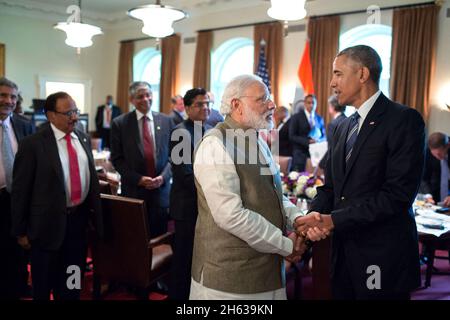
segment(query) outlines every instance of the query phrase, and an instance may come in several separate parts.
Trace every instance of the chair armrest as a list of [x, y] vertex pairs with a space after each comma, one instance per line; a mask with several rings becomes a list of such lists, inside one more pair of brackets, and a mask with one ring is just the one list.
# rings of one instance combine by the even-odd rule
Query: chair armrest
[[165, 244], [167, 244], [172, 245], [173, 235], [174, 237], [174, 232], [166, 232], [166, 233], [154, 238], [150, 239], [149, 244], [149, 248], [153, 248], [160, 245]]

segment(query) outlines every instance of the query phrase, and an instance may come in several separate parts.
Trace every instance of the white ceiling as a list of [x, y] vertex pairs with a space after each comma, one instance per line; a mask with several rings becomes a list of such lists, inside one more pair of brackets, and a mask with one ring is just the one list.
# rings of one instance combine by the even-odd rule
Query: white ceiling
[[[162, 5], [169, 5], [187, 12], [191, 18], [192, 17], [224, 11], [240, 9], [248, 10], [249, 14], [252, 14], [252, 9], [258, 8], [259, 12], [263, 12], [270, 7], [270, 0], [161, 0]], [[125, 13], [130, 9], [140, 5], [157, 3], [155, 0], [82, 0], [81, 4], [82, 14], [84, 18], [91, 19], [106, 23], [113, 24], [124, 21], [129, 20]], [[338, 1], [334, 0], [307, 0], [306, 7], [309, 15], [319, 15], [359, 10], [364, 10], [369, 6], [375, 4], [381, 7], [396, 6], [415, 3], [421, 3], [428, 0], [342, 0]], [[53, 16], [57, 15], [61, 17], [67, 16], [66, 9], [69, 5], [78, 4], [78, 0], [0, 0], [0, 10], [8, 9], [17, 15], [23, 13], [27, 15]]]

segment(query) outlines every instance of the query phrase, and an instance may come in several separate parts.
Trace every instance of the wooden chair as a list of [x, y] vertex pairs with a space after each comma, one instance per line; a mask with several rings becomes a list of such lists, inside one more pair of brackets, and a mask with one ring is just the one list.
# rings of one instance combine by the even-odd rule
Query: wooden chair
[[284, 156], [278, 156], [278, 160], [280, 167], [280, 172], [284, 174], [284, 175], [288, 175], [290, 171], [292, 161], [292, 157]]
[[[448, 259], [450, 264], [450, 232], [444, 234], [439, 237], [430, 234], [420, 233], [419, 231], [419, 240], [423, 246], [422, 258], [427, 265], [426, 271], [424, 287], [426, 288], [431, 286], [431, 280], [432, 274], [437, 274], [450, 275], [450, 273], [446, 272], [441, 272], [434, 268], [434, 263], [435, 259]], [[448, 251], [448, 257], [436, 256], [435, 250], [443, 250]]]
[[104, 222], [104, 239], [94, 242], [93, 249], [94, 272], [93, 299], [102, 299], [101, 286], [103, 281], [128, 285], [138, 289], [140, 299], [148, 299], [150, 286], [169, 273], [172, 256], [171, 244], [174, 233], [169, 232], [156, 238], [150, 239], [148, 229], [147, 215], [144, 200], [101, 194], [102, 199]]

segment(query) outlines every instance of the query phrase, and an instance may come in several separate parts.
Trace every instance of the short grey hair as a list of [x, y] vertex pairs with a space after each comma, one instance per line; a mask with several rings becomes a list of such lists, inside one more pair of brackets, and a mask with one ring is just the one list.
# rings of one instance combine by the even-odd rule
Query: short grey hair
[[132, 97], [134, 97], [139, 88], [143, 87], [147, 87], [150, 93], [152, 93], [152, 89], [150, 84], [148, 82], [142, 81], [134, 81], [136, 82], [132, 82], [129, 87], [129, 95]]
[[245, 74], [244, 75], [240, 75], [233, 78], [227, 85], [224, 91], [221, 102], [221, 107], [220, 112], [224, 115], [228, 115], [232, 112], [231, 100], [239, 98], [245, 95], [245, 90], [257, 81], [265, 86], [261, 78], [255, 75]]
[[14, 82], [10, 80], [5, 77], [0, 77], [0, 86], [5, 86], [11, 88], [12, 88], [18, 91], [18, 87]]

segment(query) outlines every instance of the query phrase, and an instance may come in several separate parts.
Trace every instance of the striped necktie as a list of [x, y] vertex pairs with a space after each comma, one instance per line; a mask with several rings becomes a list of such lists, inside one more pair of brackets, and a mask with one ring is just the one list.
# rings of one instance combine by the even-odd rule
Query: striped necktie
[[345, 156], [346, 164], [350, 158], [352, 153], [353, 147], [356, 141], [358, 133], [358, 120], [360, 116], [356, 111], [351, 117], [350, 122], [350, 129], [347, 136], [345, 151], [346, 157]]
[[5, 175], [6, 188], [8, 192], [11, 192], [12, 180], [14, 157], [13, 149], [9, 135], [7, 124], [3, 123], [0, 125], [2, 128], [2, 139], [1, 143], [2, 159]]

